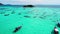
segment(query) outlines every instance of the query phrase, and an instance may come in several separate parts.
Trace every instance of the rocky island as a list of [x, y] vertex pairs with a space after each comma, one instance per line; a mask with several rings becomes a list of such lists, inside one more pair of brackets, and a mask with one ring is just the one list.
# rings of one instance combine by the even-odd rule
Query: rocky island
[[32, 5], [25, 5], [22, 7], [35, 7]]
[[0, 5], [3, 5], [1, 2]]

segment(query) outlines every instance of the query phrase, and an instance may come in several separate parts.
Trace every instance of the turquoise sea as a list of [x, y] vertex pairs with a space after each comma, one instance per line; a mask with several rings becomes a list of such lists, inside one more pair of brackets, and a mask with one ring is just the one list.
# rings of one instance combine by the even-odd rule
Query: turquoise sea
[[[51, 33], [55, 26], [56, 26], [57, 22], [60, 22], [60, 8], [44, 7], [38, 7], [26, 8], [18, 6], [19, 7], [15, 6], [0, 6], [0, 34], [53, 34]], [[16, 27], [19, 27], [17, 26], [22, 26], [22, 28], [15, 33], [12, 32], [14, 31]], [[58, 26], [57, 28], [60, 30], [60, 28]], [[60, 31], [59, 32], [60, 34]]]

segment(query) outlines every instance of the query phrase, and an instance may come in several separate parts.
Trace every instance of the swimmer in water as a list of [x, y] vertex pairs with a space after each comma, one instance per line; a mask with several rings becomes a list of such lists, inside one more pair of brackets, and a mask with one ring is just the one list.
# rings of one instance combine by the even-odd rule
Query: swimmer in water
[[59, 21], [57, 25], [58, 25], [59, 28], [60, 26], [60, 22]]
[[18, 27], [17, 26], [13, 32], [14, 33], [15, 33], [23, 27], [21, 26]]
[[54, 28], [54, 34], [59, 34], [59, 30], [55, 27]]

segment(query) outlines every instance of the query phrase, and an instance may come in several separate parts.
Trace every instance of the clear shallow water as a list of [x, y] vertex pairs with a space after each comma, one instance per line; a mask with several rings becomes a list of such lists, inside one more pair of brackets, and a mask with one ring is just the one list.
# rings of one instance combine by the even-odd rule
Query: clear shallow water
[[[0, 34], [51, 34], [52, 30], [53, 30], [57, 23], [58, 22], [60, 22], [60, 8], [48, 8], [44, 7], [46, 8], [41, 7], [27, 8], [19, 7], [5, 6], [0, 6]], [[19, 26], [22, 26], [22, 28], [18, 31], [15, 33], [13, 33], [14, 29]], [[60, 31], [60, 28], [56, 27], [59, 29]], [[26, 18], [26, 16], [27, 16], [27, 17]]]

